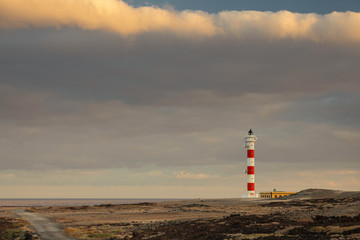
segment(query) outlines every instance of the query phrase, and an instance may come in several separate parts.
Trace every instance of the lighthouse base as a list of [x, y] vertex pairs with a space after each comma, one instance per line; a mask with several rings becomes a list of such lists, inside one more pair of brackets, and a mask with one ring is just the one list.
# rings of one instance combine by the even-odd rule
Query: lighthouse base
[[242, 197], [245, 198], [259, 198], [259, 194], [255, 194], [255, 191], [248, 191], [248, 193], [243, 195]]

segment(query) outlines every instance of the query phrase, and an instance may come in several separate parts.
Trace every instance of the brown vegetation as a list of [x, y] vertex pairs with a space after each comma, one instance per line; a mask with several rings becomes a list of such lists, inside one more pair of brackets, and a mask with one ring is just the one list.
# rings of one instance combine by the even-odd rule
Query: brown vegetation
[[0, 217], [0, 240], [29, 240], [34, 239], [32, 233], [26, 228], [28, 224], [27, 222], [22, 219], [18, 218], [17, 218]]

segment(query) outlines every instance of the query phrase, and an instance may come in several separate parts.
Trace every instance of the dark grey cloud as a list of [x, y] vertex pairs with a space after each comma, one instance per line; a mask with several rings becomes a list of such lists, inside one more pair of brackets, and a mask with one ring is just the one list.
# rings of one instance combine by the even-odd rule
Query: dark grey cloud
[[[1, 164], [3, 169], [15, 168], [34, 169], [57, 168], [93, 168], [138, 167], [146, 165], [165, 166], [181, 166], [231, 164], [239, 162], [242, 152], [243, 138], [248, 128], [254, 127], [259, 138], [257, 154], [263, 162], [337, 162], [345, 150], [348, 154], [344, 162], [355, 163], [358, 159], [359, 115], [357, 109], [360, 103], [359, 92], [360, 87], [358, 63], [360, 59], [360, 52], [356, 43], [345, 45], [295, 40], [259, 41], [240, 41], [236, 38], [220, 36], [198, 40], [188, 40], [165, 34], [145, 34], [132, 39], [97, 31], [81, 31], [69, 28], [36, 30], [30, 29], [2, 31], [0, 41], [0, 94]], [[346, 142], [347, 137], [354, 139], [353, 143]]]
[[41, 34], [29, 32], [39, 37], [24, 38], [19, 42], [17, 33], [5, 34], [3, 42], [6, 46], [1, 53], [1, 70], [3, 82], [11, 85], [57, 92], [68, 97], [107, 100], [115, 99], [141, 104], [158, 102], [174, 95], [189, 91], [200, 90], [214, 91], [231, 95], [240, 95], [247, 92], [274, 93], [317, 93], [325, 91], [349, 90], [359, 88], [359, 83], [356, 79], [358, 72], [359, 51], [353, 49], [357, 45], [343, 46], [310, 42], [288, 41], [264, 42], [240, 42], [233, 39], [219, 37], [193, 42], [169, 36], [146, 36], [130, 40], [109, 34], [96, 32], [81, 32], [70, 29], [59, 30], [43, 30]]

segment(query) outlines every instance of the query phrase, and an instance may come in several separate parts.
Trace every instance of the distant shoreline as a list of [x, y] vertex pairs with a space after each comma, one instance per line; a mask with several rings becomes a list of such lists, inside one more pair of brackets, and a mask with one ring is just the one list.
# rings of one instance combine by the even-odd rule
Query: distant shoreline
[[184, 198], [0, 198], [0, 207], [47, 207], [54, 206], [52, 207], [59, 206], [92, 206], [104, 204], [134, 204], [144, 202], [159, 202], [168, 201], [187, 200], [191, 200]]

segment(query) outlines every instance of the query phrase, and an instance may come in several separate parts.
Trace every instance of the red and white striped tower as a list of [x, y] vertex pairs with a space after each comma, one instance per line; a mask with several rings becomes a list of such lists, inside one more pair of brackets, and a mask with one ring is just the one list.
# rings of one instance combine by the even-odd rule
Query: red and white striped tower
[[247, 136], [245, 138], [245, 149], [247, 149], [247, 171], [246, 169], [247, 175], [247, 196], [248, 198], [252, 198], [256, 197], [255, 192], [255, 177], [254, 173], [255, 173], [254, 169], [255, 163], [254, 153], [255, 143], [257, 139], [255, 135], [253, 135], [253, 133], [251, 129], [250, 129]]

